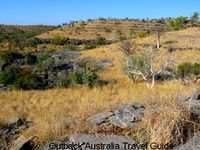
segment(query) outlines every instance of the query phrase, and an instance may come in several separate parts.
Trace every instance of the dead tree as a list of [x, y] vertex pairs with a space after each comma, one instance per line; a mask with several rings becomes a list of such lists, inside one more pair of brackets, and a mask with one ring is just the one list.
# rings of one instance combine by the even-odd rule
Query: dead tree
[[126, 56], [128, 56], [134, 53], [135, 53], [135, 52], [137, 48], [137, 44], [136, 43], [131, 41], [132, 40], [126, 40], [122, 42], [119, 44], [119, 50], [123, 52]]
[[161, 37], [165, 30], [164, 26], [159, 26], [152, 28], [153, 32], [155, 32], [157, 36], [157, 49], [161, 48], [160, 47], [160, 41]]
[[148, 54], [142, 54], [139, 56], [128, 57], [127, 61], [126, 62], [126, 67], [125, 67], [128, 74], [132, 76], [137, 76], [142, 77], [142, 78], [146, 83], [147, 87], [152, 89], [154, 87], [155, 83], [155, 76], [161, 73], [167, 69], [167, 67], [173, 63], [173, 60], [171, 59], [167, 60], [164, 65], [163, 65], [158, 68], [154, 67], [157, 65], [153, 55], [155, 54], [152, 52]]

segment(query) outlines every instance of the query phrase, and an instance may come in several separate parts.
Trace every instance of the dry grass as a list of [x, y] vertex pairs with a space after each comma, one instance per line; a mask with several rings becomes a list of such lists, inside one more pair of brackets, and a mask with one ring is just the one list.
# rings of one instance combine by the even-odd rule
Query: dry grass
[[[117, 85], [110, 85], [102, 87], [96, 87], [92, 90], [85, 86], [67, 89], [55, 89], [43, 91], [13, 91], [0, 93], [0, 122], [6, 122], [11, 119], [17, 117], [28, 117], [35, 123], [31, 128], [24, 132], [22, 136], [39, 136], [39, 141], [45, 143], [53, 139], [60, 139], [76, 132], [89, 132], [89, 127], [84, 121], [85, 118], [99, 112], [113, 109], [116, 106], [124, 103], [128, 103], [133, 101], [137, 101], [141, 103], [148, 104], [153, 101], [158, 100], [158, 106], [154, 106], [158, 109], [155, 114], [150, 113], [144, 118], [143, 127], [147, 128], [146, 131], [151, 134], [151, 140], [163, 143], [169, 142], [171, 139], [174, 127], [183, 120], [187, 119], [187, 115], [182, 114], [182, 110], [177, 107], [175, 98], [179, 94], [186, 95], [190, 95], [193, 90], [199, 85], [192, 84], [184, 87], [178, 80], [162, 82], [162, 83], [157, 82], [153, 90], [148, 89], [144, 83], [133, 84], [129, 78], [124, 73], [122, 67], [124, 58], [122, 53], [117, 50], [117, 44], [111, 44], [113, 45], [98, 48], [92, 50], [84, 51], [82, 57], [94, 57], [98, 59], [107, 58], [112, 59], [114, 66], [104, 71], [98, 73], [103, 79], [117, 79]], [[156, 52], [158, 63], [170, 57], [174, 57], [178, 64], [185, 61], [196, 61], [200, 59], [200, 50], [180, 51], [176, 51], [172, 53], [168, 53], [165, 49], [161, 49], [160, 51]], [[195, 34], [192, 31], [188, 30], [179, 32], [184, 34], [191, 35]], [[147, 38], [144, 38], [141, 42], [151, 41]], [[173, 36], [171, 36], [166, 39], [170, 41]], [[185, 42], [180, 40], [179, 43], [184, 43]], [[167, 99], [170, 95], [174, 97]], [[154, 36], [148, 38], [154, 39]]]

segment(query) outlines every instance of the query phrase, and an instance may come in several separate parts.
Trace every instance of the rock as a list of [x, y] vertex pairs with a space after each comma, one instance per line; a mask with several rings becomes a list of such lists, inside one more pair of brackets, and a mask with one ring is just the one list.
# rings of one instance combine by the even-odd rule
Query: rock
[[[82, 149], [88, 149], [90, 148], [86, 146], [91, 146], [90, 149], [98, 149], [98, 148], [94, 146], [98, 144], [103, 146], [104, 143], [104, 147], [99, 148], [102, 149], [118, 149], [122, 150], [125, 149], [124, 143], [135, 144], [136, 142], [123, 136], [111, 135], [102, 135], [88, 134], [83, 135], [85, 134], [81, 135], [75, 135], [70, 138], [70, 142], [71, 141], [78, 144], [79, 142], [82, 146], [81, 145]], [[106, 148], [105, 144], [111, 147], [113, 148]]]
[[22, 141], [23, 140], [19, 140], [15, 141], [15, 145], [14, 146], [13, 145], [14, 149], [21, 150], [33, 150], [34, 148], [32, 140], [33, 140], [33, 137], [29, 137], [29, 138]]
[[[49, 143], [40, 150], [46, 150], [67, 149], [79, 149], [83, 150], [90, 149], [117, 149], [121, 150], [128, 149], [126, 148], [124, 143], [126, 143], [126, 146], [129, 144], [136, 144], [136, 142], [123, 136], [111, 135], [93, 134], [76, 134], [78, 135], [74, 135], [67, 140], [62, 142], [60, 141], [53, 141]], [[72, 146], [77, 145], [77, 147], [75, 148]]]
[[200, 89], [198, 89], [192, 94], [193, 95], [189, 97], [191, 98], [184, 98], [186, 99], [182, 98], [182, 100], [180, 97], [179, 101], [179, 105], [183, 108], [188, 109], [191, 113], [191, 119], [193, 119], [193, 121], [198, 122], [200, 123]]
[[191, 100], [199, 100], [200, 102], [200, 88], [196, 90], [191, 97]]
[[171, 80], [176, 78], [176, 74], [172, 72], [168, 71], [164, 71], [158, 74], [156, 74], [155, 79], [156, 80], [164, 81], [165, 80]]
[[[50, 142], [42, 148], [40, 149], [43, 150], [59, 150], [57, 149], [61, 150], [64, 149], [62, 150], [66, 149], [67, 150], [66, 146], [65, 148], [64, 145], [72, 144], [71, 143], [73, 142], [65, 141], [63, 142], [55, 140], [56, 141], [52, 141]], [[63, 145], [63, 146], [59, 146], [62, 145]]]
[[12, 86], [11, 85], [1, 84], [0, 85], [0, 91], [8, 91], [12, 89]]
[[144, 115], [144, 111], [145, 107], [138, 103], [132, 103], [128, 105], [123, 105], [119, 107], [115, 110], [114, 109], [114, 113], [115, 115], [110, 118], [110, 120], [113, 124], [122, 128], [133, 128], [137, 127], [139, 122], [141, 121]]
[[[24, 119], [16, 118], [11, 120], [6, 124], [5, 124], [1, 130], [0, 135], [0, 139], [9, 146], [9, 145], [13, 145], [13, 141], [17, 140], [21, 133], [22, 132], [27, 129], [31, 126], [32, 122], [26, 120]], [[29, 141], [24, 141], [24, 143], [26, 143]]]
[[96, 70], [101, 70], [106, 69], [113, 66], [113, 61], [109, 59], [101, 59], [101, 60], [97, 62], [97, 65]]
[[89, 118], [88, 119], [89, 122], [96, 126], [103, 124], [104, 122], [108, 122], [108, 121], [115, 126], [117, 126], [121, 128], [135, 128], [137, 127], [139, 123], [142, 119], [144, 115], [144, 113], [145, 107], [142, 105], [138, 103], [133, 103], [126, 105], [122, 105], [120, 106], [116, 109], [111, 112], [106, 112], [100, 113]]
[[194, 136], [193, 138], [189, 139], [186, 143], [179, 146], [173, 149], [176, 150], [200, 150], [200, 136]]
[[102, 123], [107, 119], [113, 115], [113, 112], [102, 112], [104, 113], [100, 113], [93, 116], [87, 119], [91, 124], [96, 125], [100, 125]]

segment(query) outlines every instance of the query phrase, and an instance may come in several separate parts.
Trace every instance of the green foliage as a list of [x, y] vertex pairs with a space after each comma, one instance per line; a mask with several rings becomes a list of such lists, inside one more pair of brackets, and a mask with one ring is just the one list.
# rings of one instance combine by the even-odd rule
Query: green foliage
[[193, 71], [194, 75], [200, 75], [200, 63], [194, 63], [193, 66]]
[[21, 76], [22, 70], [19, 68], [11, 68], [10, 70], [3, 72], [0, 73], [0, 83], [3, 84], [7, 84], [11, 85]]
[[96, 45], [93, 43], [88, 43], [90, 44], [86, 44], [84, 47], [85, 50], [87, 50], [96, 48]]
[[57, 36], [53, 39], [53, 43], [56, 45], [63, 45], [68, 44], [69, 40], [68, 36], [67, 38], [65, 37]]
[[97, 37], [96, 40], [96, 45], [104, 45], [106, 40], [104, 37]]
[[118, 30], [116, 31], [117, 39], [120, 41], [122, 41], [127, 39], [126, 34], [121, 31], [122, 30]]
[[186, 77], [191, 77], [193, 75], [200, 75], [200, 63], [196, 63], [192, 64], [191, 62], [187, 62], [180, 64], [177, 69], [177, 72], [180, 78], [184, 79]]
[[179, 17], [175, 19], [169, 20], [167, 24], [168, 24], [169, 29], [174, 30], [179, 30], [183, 29], [187, 27], [188, 19], [189, 18], [185, 17], [181, 16], [182, 17]]
[[67, 76], [62, 77], [57, 80], [56, 85], [59, 88], [66, 88], [70, 86], [77, 85], [87, 84], [89, 88], [93, 88], [95, 84], [98, 77], [96, 73], [92, 71], [88, 71], [90, 70], [86, 71], [75, 71], [71, 73]]
[[192, 23], [198, 23], [200, 18], [200, 13], [198, 12], [194, 12], [191, 18]]
[[29, 90], [33, 89], [35, 90], [40, 89], [44, 86], [43, 85], [42, 81], [40, 77], [38, 77], [38, 75], [30, 73], [31, 74], [25, 74], [22, 76], [21, 76], [14, 82], [13, 87], [14, 89], [21, 90]]
[[34, 65], [37, 61], [37, 57], [33, 55], [30, 53], [28, 53], [25, 57], [25, 63], [29, 65]]
[[139, 37], [142, 38], [147, 36], [147, 31], [139, 31], [138, 34]]
[[0, 83], [3, 84], [8, 84], [13, 86], [15, 90], [16, 89], [21, 89], [25, 90], [36, 89], [41, 89], [43, 85], [41, 78], [39, 77], [30, 70], [23, 69], [19, 68], [11, 68], [10, 70], [0, 73]]
[[59, 88], [66, 88], [70, 86], [71, 82], [71, 80], [67, 77], [63, 77], [59, 78], [56, 82], [56, 86]]
[[37, 71], [42, 72], [44, 71], [45, 72], [49, 70], [52, 70], [54, 62], [55, 62], [53, 58], [51, 56], [49, 52], [50, 51], [46, 51], [42, 53], [41, 56], [38, 57], [36, 67], [37, 65]]
[[0, 60], [2, 60], [6, 62], [11, 63], [15, 60], [23, 57], [23, 55], [16, 51], [10, 51], [8, 52], [2, 53], [0, 56]]
[[89, 88], [93, 88], [95, 84], [98, 77], [96, 73], [94, 72], [89, 71], [86, 75], [87, 83], [89, 87]]
[[84, 82], [84, 74], [81, 72], [76, 71], [72, 72], [69, 76], [69, 78], [73, 84], [83, 84]]

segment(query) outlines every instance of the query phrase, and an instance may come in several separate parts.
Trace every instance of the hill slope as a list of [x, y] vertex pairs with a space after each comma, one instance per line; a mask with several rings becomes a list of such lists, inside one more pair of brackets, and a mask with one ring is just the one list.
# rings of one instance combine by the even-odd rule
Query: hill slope
[[124, 33], [129, 36], [130, 32], [143, 31], [148, 31], [153, 27], [158, 26], [161, 24], [154, 21], [143, 21], [145, 22], [139, 21], [112, 21], [106, 20], [102, 21], [96, 20], [98, 21], [93, 21], [76, 23], [71, 25], [64, 26], [60, 28], [44, 34], [37, 36], [40, 38], [53, 38], [56, 36], [62, 36], [77, 39], [82, 39], [89, 40], [94, 39], [98, 36], [101, 36], [107, 39], [108, 40], [113, 40], [114, 37], [115, 39], [116, 33], [116, 32], [120, 30], [123, 34]]

